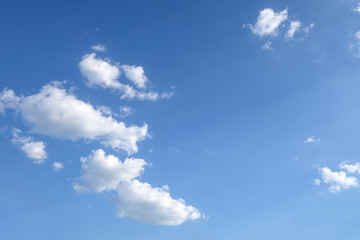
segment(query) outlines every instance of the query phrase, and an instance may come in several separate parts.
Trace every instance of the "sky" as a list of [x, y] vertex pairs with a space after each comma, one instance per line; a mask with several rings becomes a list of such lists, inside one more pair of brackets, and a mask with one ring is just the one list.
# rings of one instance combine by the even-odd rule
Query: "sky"
[[359, 95], [360, 57], [360, 2], [353, 0], [253, 1], [217, 0], [167, 1], [163, 0], [105, 1], [36, 1], [0, 1], [0, 151], [0, 239], [58, 240], [99, 239], [113, 240], [158, 239], [285, 239], [356, 239], [358, 235], [360, 188], [360, 99]]

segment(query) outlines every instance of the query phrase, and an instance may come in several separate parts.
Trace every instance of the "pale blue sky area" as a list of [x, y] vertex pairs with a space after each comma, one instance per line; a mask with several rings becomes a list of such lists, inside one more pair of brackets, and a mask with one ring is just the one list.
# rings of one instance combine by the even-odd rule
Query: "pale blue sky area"
[[262, 239], [291, 240], [304, 239], [352, 240], [358, 238], [360, 187], [360, 94], [360, 1], [345, 0], [249, 1], [222, 0], [184, 1], [0, 1], [0, 239], [52, 240], [185, 239]]

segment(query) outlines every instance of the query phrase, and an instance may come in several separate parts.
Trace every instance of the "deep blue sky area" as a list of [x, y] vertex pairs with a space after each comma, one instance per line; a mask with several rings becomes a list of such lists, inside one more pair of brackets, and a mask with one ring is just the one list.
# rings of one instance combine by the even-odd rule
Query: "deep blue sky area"
[[[185, 239], [277, 239], [304, 239], [353, 240], [358, 238], [360, 187], [360, 110], [360, 1], [351, 0], [255, 1], [216, 0], [168, 1], [163, 0], [105, 1], [0, 1], [0, 239], [54, 240]], [[125, 87], [135, 95], [125, 95]], [[138, 129], [147, 125], [146, 134]], [[134, 164], [127, 165], [126, 158]]]

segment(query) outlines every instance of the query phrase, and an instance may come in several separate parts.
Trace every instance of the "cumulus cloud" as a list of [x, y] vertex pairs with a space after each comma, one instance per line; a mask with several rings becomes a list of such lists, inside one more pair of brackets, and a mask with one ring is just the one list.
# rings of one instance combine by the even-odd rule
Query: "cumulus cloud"
[[134, 219], [143, 223], [163, 225], [178, 225], [186, 221], [200, 218], [201, 214], [197, 209], [190, 205], [186, 205], [185, 201], [181, 199], [173, 199], [169, 193], [165, 189], [153, 187], [150, 184], [141, 182], [137, 180], [133, 180], [120, 183], [117, 189], [118, 195], [114, 200], [117, 206], [117, 212], [119, 217], [129, 217]]
[[271, 45], [272, 45], [272, 42], [269, 41], [265, 43], [262, 47], [263, 50], [272, 50], [273, 49]]
[[328, 184], [330, 188], [328, 188], [330, 192], [338, 192], [342, 190], [343, 189], [348, 189], [351, 187], [358, 187], [358, 181], [356, 177], [351, 176], [347, 176], [347, 175], [344, 171], [336, 172], [331, 171], [328, 167], [324, 167], [319, 169], [320, 170], [322, 175], [322, 179], [317, 179], [315, 180], [315, 184], [319, 185], [322, 183]]
[[106, 50], [107, 50], [105, 45], [98, 43], [100, 44], [98, 44], [91, 46], [91, 49], [95, 51], [102, 52], [106, 52]]
[[88, 86], [92, 87], [95, 86], [99, 86], [103, 88], [121, 88], [122, 84], [117, 80], [120, 76], [121, 73], [118, 67], [105, 60], [100, 58], [96, 58], [96, 53], [90, 54], [85, 54], [79, 64], [80, 71], [83, 76], [88, 80], [87, 82]]
[[34, 164], [35, 163], [42, 163], [47, 158], [47, 154], [45, 150], [45, 146], [44, 142], [40, 141], [33, 141], [32, 137], [28, 137], [20, 136], [21, 132], [19, 129], [13, 128], [13, 134], [12, 143], [19, 145], [20, 145], [20, 149], [25, 153], [27, 157], [33, 159]]
[[249, 24], [250, 29], [252, 33], [260, 37], [267, 36], [274, 36], [277, 34], [279, 26], [288, 18], [288, 13], [287, 9], [284, 10], [279, 12], [275, 12], [273, 9], [269, 8], [264, 8], [266, 9], [261, 10], [256, 23], [255, 25]]
[[64, 170], [64, 165], [62, 163], [58, 162], [54, 162], [52, 165], [52, 166], [55, 172], [56, 171], [57, 172], [62, 170], [63, 168]]
[[84, 55], [82, 59], [79, 64], [80, 71], [83, 76], [87, 81], [86, 84], [90, 87], [94, 87], [98, 86], [104, 88], [116, 89], [117, 91], [121, 93], [121, 99], [129, 99], [148, 100], [155, 101], [161, 99], [168, 99], [172, 97], [174, 93], [173, 92], [165, 93], [159, 93], [151, 91], [149, 92], [140, 91], [127, 84], [122, 84], [119, 80], [120, 75], [123, 70], [125, 75], [136, 87], [143, 89], [146, 87], [146, 83], [148, 80], [144, 73], [143, 67], [139, 66], [133, 66], [125, 65], [113, 64], [108, 60], [96, 57], [95, 53]]
[[101, 149], [92, 152], [92, 154], [86, 157], [82, 157], [81, 160], [82, 165], [81, 170], [82, 174], [79, 178], [79, 182], [74, 184], [74, 189], [79, 192], [87, 191], [94, 192], [98, 193], [107, 190], [115, 190], [118, 185], [121, 181], [129, 181], [132, 179], [140, 176], [144, 170], [144, 167], [148, 164], [142, 159], [128, 158], [123, 162], [113, 155], [105, 155], [105, 152]]
[[349, 173], [359, 173], [360, 175], [360, 163], [348, 164], [344, 162], [340, 164], [340, 168], [343, 169], [344, 169]]
[[306, 144], [313, 144], [315, 145], [319, 143], [320, 142], [320, 138], [317, 138], [313, 136], [309, 137], [303, 142]]
[[285, 36], [286, 39], [293, 39], [294, 35], [298, 30], [299, 32], [299, 30], [301, 26], [301, 22], [299, 21], [291, 21], [290, 26]]
[[[303, 35], [307, 36], [311, 28], [315, 26], [313, 22], [308, 27], [301, 28], [302, 24], [299, 20], [293, 20], [289, 19], [288, 14], [288, 9], [286, 8], [285, 10], [277, 12], [270, 8], [266, 8], [261, 10], [259, 15], [255, 24], [247, 24], [243, 25], [244, 28], [247, 27], [250, 29], [253, 34], [261, 38], [266, 37], [270, 37], [274, 38], [281, 34], [285, 34], [285, 40], [294, 40], [294, 35], [298, 32], [303, 32]], [[268, 41], [262, 46], [262, 49], [267, 50], [272, 50], [271, 43], [272, 42]], [[288, 25], [288, 30], [284, 33], [285, 32], [280, 30], [285, 26]], [[289, 25], [287, 24], [288, 20], [290, 23]], [[300, 38], [300, 40], [304, 38]]]
[[13, 103], [5, 107], [16, 109], [21, 115], [26, 124], [31, 127], [30, 131], [36, 133], [59, 138], [75, 140], [81, 139], [96, 140], [105, 146], [109, 146], [117, 150], [125, 150], [130, 154], [138, 151], [137, 143], [148, 136], [147, 127], [146, 123], [142, 127], [136, 126], [126, 126], [124, 122], [119, 122], [110, 116], [105, 116], [101, 111], [94, 108], [90, 103], [86, 103], [78, 99], [72, 93], [68, 91], [58, 82], [54, 82], [43, 86], [39, 93], [25, 97], [19, 98], [11, 94], [12, 90], [6, 90], [1, 95], [9, 95], [18, 100], [17, 105], [13, 107]]
[[168, 187], [159, 188], [153, 187], [148, 183], [143, 183], [136, 179], [140, 177], [148, 163], [141, 159], [128, 158], [123, 162], [113, 155], [106, 155], [102, 149], [98, 149], [88, 156], [81, 158], [82, 167], [81, 168], [81, 175], [78, 180], [74, 185], [74, 189], [79, 192], [92, 192], [99, 193], [105, 191], [113, 190], [117, 192], [114, 202], [117, 208], [117, 215], [120, 217], [129, 217], [134, 219], [143, 223], [166, 225], [178, 225], [186, 221], [200, 218], [202, 214], [195, 208], [186, 204], [184, 200], [178, 199], [173, 199], [168, 192]]
[[135, 66], [123, 65], [122, 68], [124, 72], [126, 77], [137, 87], [141, 89], [145, 88], [146, 87], [146, 83], [148, 80], [145, 74], [143, 67], [139, 66]]

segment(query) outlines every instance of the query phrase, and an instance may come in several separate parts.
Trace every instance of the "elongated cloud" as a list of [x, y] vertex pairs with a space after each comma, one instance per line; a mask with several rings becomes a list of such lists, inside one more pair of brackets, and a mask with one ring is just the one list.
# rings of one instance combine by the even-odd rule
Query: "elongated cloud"
[[320, 142], [320, 138], [317, 138], [313, 136], [309, 137], [303, 142], [306, 144], [313, 144], [315, 145], [319, 143]]
[[25, 153], [27, 157], [33, 159], [34, 163], [42, 163], [47, 158], [47, 154], [45, 150], [45, 146], [44, 142], [40, 141], [33, 141], [32, 137], [28, 137], [20, 136], [21, 132], [19, 129], [13, 128], [13, 134], [12, 143], [19, 145], [20, 145], [20, 149]]
[[130, 154], [138, 151], [137, 143], [148, 136], [146, 123], [142, 127], [136, 126], [131, 126], [127, 127], [124, 122], [118, 122], [110, 116], [104, 116], [102, 112], [94, 108], [90, 103], [86, 103], [76, 98], [76, 96], [69, 92], [59, 82], [54, 82], [44, 86], [39, 93], [25, 97], [16, 97], [12, 90], [5, 90], [0, 95], [0, 99], [6, 99], [6, 101], [2, 101], [6, 108], [12, 108], [21, 113], [21, 115], [26, 124], [30, 126], [30, 131], [36, 133], [63, 139], [69, 139], [73, 140], [84, 139], [100, 141], [101, 144], [120, 150], [125, 150]]
[[117, 189], [118, 194], [114, 201], [117, 206], [117, 212], [119, 217], [129, 217], [134, 219], [143, 223], [163, 225], [178, 225], [186, 221], [191, 220], [199, 219], [201, 216], [200, 212], [195, 208], [189, 205], [186, 205], [185, 201], [181, 199], [173, 199], [169, 193], [163, 188], [156, 188], [147, 183], [143, 183], [137, 180], [128, 181], [120, 183]]
[[[109, 61], [101, 58], [96, 57], [95, 53], [84, 55], [82, 59], [79, 64], [80, 71], [84, 78], [87, 80], [86, 83], [89, 87], [95, 87], [108, 88], [117, 90], [121, 95], [121, 99], [131, 99], [146, 100], [155, 101], [161, 99], [168, 99], [172, 97], [174, 93], [173, 92], [163, 93], [159, 93], [151, 91], [147, 92], [143, 91], [145, 88], [148, 80], [141, 66], [133, 66], [125, 65], [121, 66], [118, 64], [113, 64]], [[124, 71], [125, 75], [134, 85], [143, 90], [138, 90], [130, 85], [121, 83], [119, 80], [122, 71]]]
[[113, 155], [106, 155], [102, 149], [98, 149], [88, 156], [80, 158], [82, 165], [81, 170], [82, 174], [74, 185], [74, 190], [81, 192], [93, 192], [98, 193], [112, 190], [117, 192], [116, 196], [113, 200], [117, 208], [117, 215], [120, 217], [129, 217], [141, 222], [146, 223], [164, 225], [178, 225], [186, 221], [201, 218], [200, 212], [195, 208], [186, 204], [184, 200], [172, 198], [166, 188], [156, 188], [147, 183], [143, 183], [135, 178], [140, 178], [144, 170], [144, 167], [148, 165], [143, 159], [138, 159], [128, 158], [123, 162]]
[[107, 50], [105, 45], [101, 44], [98, 44], [91, 46], [91, 49], [95, 51], [102, 52], [106, 52], [106, 50]]
[[322, 175], [322, 179], [316, 179], [314, 184], [318, 185], [322, 183], [328, 184], [330, 188], [328, 188], [330, 192], [338, 192], [342, 190], [343, 189], [348, 189], [351, 187], [358, 187], [358, 181], [356, 177], [352, 176], [348, 176], [344, 171], [337, 172], [331, 171], [328, 167], [324, 167], [320, 169]]
[[298, 30], [299, 32], [299, 30], [301, 26], [301, 22], [299, 21], [291, 21], [289, 29], [286, 34], [285, 37], [287, 39], [293, 39], [294, 35]]
[[273, 35], [273, 36], [277, 34], [279, 26], [288, 18], [288, 13], [287, 9], [284, 10], [280, 12], [276, 12], [272, 9], [271, 8], [268, 8], [261, 10], [256, 23], [255, 25], [249, 25], [252, 32], [254, 34], [260, 37]]
[[356, 173], [360, 174], [360, 163], [349, 164], [345, 163], [341, 163], [340, 166], [341, 169], [345, 169], [348, 173]]

